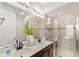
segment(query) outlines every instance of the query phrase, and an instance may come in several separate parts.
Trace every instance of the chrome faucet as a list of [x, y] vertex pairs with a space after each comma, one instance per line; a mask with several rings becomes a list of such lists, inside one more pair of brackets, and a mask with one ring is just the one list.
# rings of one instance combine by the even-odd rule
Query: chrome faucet
[[23, 43], [18, 41], [19, 40], [16, 40], [17, 46], [16, 45], [16, 50], [22, 49], [23, 47]]

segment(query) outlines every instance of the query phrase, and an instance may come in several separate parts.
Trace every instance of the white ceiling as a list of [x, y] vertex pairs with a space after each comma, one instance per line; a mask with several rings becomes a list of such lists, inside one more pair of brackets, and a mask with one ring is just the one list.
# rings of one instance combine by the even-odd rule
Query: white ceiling
[[[45, 12], [45, 16], [48, 17], [58, 17], [59, 16], [68, 14], [74, 16], [79, 16], [79, 2], [42, 2], [38, 3], [40, 2], [36, 2], [31, 4], [32, 7], [36, 7], [40, 9]], [[36, 17], [35, 15], [35, 20], [36, 18]], [[37, 18], [37, 19], [41, 19], [39, 18]], [[61, 13], [60, 15], [58, 14]]]
[[[63, 14], [61, 15], [68, 13], [72, 11], [72, 12], [76, 12], [76, 10], [79, 10], [79, 3], [75, 3], [74, 1], [74, 3], [70, 2], [29, 2], [29, 4], [30, 6], [28, 7], [32, 8], [36, 8], [41, 9], [39, 10], [45, 13], [45, 15], [52, 17], [58, 16], [58, 13], [61, 12]], [[33, 15], [33, 17], [37, 18], [36, 17], [36, 16]], [[30, 13], [26, 13], [24, 14], [28, 14]], [[18, 7], [19, 7], [19, 6], [18, 5]], [[27, 10], [27, 12], [28, 12], [28, 11]], [[38, 19], [39, 19], [39, 18], [38, 17]]]
[[47, 12], [59, 7], [64, 5], [68, 3], [69, 2], [31, 2], [29, 3], [31, 7], [35, 7], [38, 8], [42, 11], [46, 13]]
[[44, 7], [44, 11], [47, 12], [55, 9], [68, 3], [69, 2], [41, 2], [41, 3]]
[[[44, 15], [49, 15], [51, 17], [57, 17], [63, 15], [69, 14], [74, 15], [78, 15], [79, 14], [78, 10], [79, 12], [79, 2], [77, 3], [78, 2], [71, 3], [73, 2], [69, 3], [60, 7], [56, 8], [53, 10], [51, 10], [47, 13]], [[58, 14], [61, 13], [61, 15]]]

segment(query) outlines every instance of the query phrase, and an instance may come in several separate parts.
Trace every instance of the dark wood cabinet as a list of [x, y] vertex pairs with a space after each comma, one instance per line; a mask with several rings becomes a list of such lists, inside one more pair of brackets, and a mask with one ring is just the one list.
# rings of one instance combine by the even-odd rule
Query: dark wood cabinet
[[49, 45], [43, 49], [32, 56], [30, 57], [53, 57], [53, 43]]
[[42, 50], [38, 52], [32, 56], [30, 57], [42, 57]]
[[49, 57], [49, 51], [45, 51], [47, 52], [43, 53], [43, 56], [41, 57]]
[[49, 53], [49, 57], [53, 57], [53, 48], [50, 48]]

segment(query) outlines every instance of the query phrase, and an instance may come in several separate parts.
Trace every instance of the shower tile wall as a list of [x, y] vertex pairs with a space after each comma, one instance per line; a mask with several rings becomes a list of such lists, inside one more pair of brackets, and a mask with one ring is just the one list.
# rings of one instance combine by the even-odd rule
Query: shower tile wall
[[41, 37], [45, 37], [45, 20], [43, 19], [36, 18], [38, 19], [34, 18], [32, 18], [31, 21], [31, 25], [33, 29], [34, 33], [34, 37], [36, 38]]
[[[44, 37], [48, 40], [52, 40], [55, 36], [54, 35], [54, 29], [52, 24], [48, 26], [46, 24], [46, 19], [39, 19], [41, 20], [37, 19], [33, 19], [32, 17], [31, 22], [31, 26], [33, 26], [34, 27], [33, 30], [36, 30], [37, 34], [36, 32], [35, 37]], [[38, 21], [39, 21], [39, 22], [38, 23]], [[35, 25], [34, 26], [34, 24], [35, 24]], [[37, 27], [35, 27], [35, 26], [36, 26]], [[36, 28], [38, 29], [35, 29]], [[52, 35], [52, 33], [53, 33], [53, 34]]]
[[[66, 33], [66, 25], [73, 25], [74, 27], [75, 23], [75, 17], [74, 17], [70, 15], [64, 15], [56, 18], [58, 22], [58, 29], [57, 30], [59, 31], [57, 31], [58, 45], [58, 56], [75, 56], [76, 46], [76, 39], [75, 38], [71, 39], [65, 39]], [[73, 30], [75, 31], [75, 29]], [[75, 32], [73, 33], [75, 34]]]

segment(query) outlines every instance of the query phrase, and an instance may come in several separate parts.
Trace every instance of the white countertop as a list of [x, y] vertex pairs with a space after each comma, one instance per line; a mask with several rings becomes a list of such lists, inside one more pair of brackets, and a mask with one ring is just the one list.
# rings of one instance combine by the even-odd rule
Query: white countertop
[[[28, 48], [29, 52], [25, 52], [24, 50], [24, 53], [21, 53], [19, 50], [19, 54], [8, 55], [8, 57], [18, 57], [22, 56], [25, 57], [30, 57], [38, 52], [46, 47], [52, 43], [54, 42], [52, 41], [44, 41], [46, 42], [36, 44], [36, 45], [30, 47], [24, 46], [23, 50], [24, 48], [26, 50], [28, 47], [29, 49]], [[6, 55], [0, 55], [0, 56], [5, 57], [7, 57]], [[22, 50], [22, 49], [21, 48], [21, 50]], [[32, 50], [29, 50], [30, 49]]]

